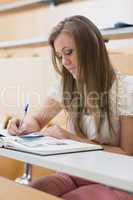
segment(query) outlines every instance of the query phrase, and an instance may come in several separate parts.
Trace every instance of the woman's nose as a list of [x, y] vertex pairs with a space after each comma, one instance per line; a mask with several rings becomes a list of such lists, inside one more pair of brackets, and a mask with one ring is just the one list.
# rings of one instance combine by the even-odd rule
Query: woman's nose
[[67, 57], [62, 57], [62, 64], [65, 66], [69, 65], [71, 63], [70, 59], [66, 58]]

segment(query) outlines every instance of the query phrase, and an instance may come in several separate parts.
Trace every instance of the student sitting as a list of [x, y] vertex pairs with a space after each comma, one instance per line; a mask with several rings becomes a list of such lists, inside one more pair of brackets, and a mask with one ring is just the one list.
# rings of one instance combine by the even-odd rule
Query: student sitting
[[[61, 82], [59, 82], [59, 86], [51, 93], [37, 113], [27, 117], [23, 125], [19, 130], [20, 119], [11, 119], [8, 125], [8, 131], [12, 134], [17, 135], [26, 134], [31, 132], [38, 131], [52, 119], [61, 109], [65, 109], [69, 115], [68, 125], [66, 130], [56, 125], [49, 127], [46, 131], [46, 135], [62, 139], [64, 138], [91, 143], [99, 143], [103, 145], [105, 150], [125, 154], [133, 155], [133, 139], [132, 135], [133, 127], [133, 76], [124, 75], [114, 70], [109, 59], [108, 54], [102, 37], [96, 26], [88, 19], [82, 16], [72, 16], [62, 21], [54, 27], [49, 37], [49, 41], [52, 51], [53, 64], [56, 70], [59, 74], [61, 78]], [[133, 199], [130, 194], [97, 183], [60, 173], [56, 173], [54, 176], [43, 177], [31, 182], [30, 186], [38, 189], [61, 197], [68, 200], [129, 200]]]

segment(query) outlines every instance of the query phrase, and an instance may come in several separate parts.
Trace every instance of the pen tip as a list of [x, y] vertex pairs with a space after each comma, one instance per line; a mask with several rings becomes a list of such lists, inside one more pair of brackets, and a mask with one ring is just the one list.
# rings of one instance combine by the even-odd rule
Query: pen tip
[[27, 112], [29, 105], [28, 103], [25, 108], [25, 112]]

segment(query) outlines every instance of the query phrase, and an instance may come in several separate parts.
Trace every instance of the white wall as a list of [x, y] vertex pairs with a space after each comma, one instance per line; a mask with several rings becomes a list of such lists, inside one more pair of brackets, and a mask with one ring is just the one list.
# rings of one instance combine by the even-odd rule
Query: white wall
[[41, 104], [49, 90], [54, 84], [54, 79], [55, 81], [54, 75], [55, 75], [52, 67], [51, 64], [48, 59], [43, 58], [39, 57], [39, 58], [26, 57], [24, 58], [18, 58], [0, 59], [0, 72], [1, 70], [0, 77], [0, 114], [1, 116], [7, 114], [22, 114], [24, 106], [27, 102], [30, 103], [30, 110], [34, 110], [37, 109], [40, 104]]

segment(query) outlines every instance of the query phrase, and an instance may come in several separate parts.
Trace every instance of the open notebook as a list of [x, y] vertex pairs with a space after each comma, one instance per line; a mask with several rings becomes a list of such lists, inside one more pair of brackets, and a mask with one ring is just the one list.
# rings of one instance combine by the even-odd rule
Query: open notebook
[[101, 150], [103, 149], [102, 146], [96, 144], [82, 143], [77, 141], [66, 139], [58, 139], [51, 137], [45, 136], [38, 132], [32, 133], [27, 135], [19, 136], [11, 136], [5, 129], [0, 131], [0, 147], [3, 148], [21, 151], [35, 154], [42, 155], [50, 155], [66, 153], [79, 152], [84, 151]]

